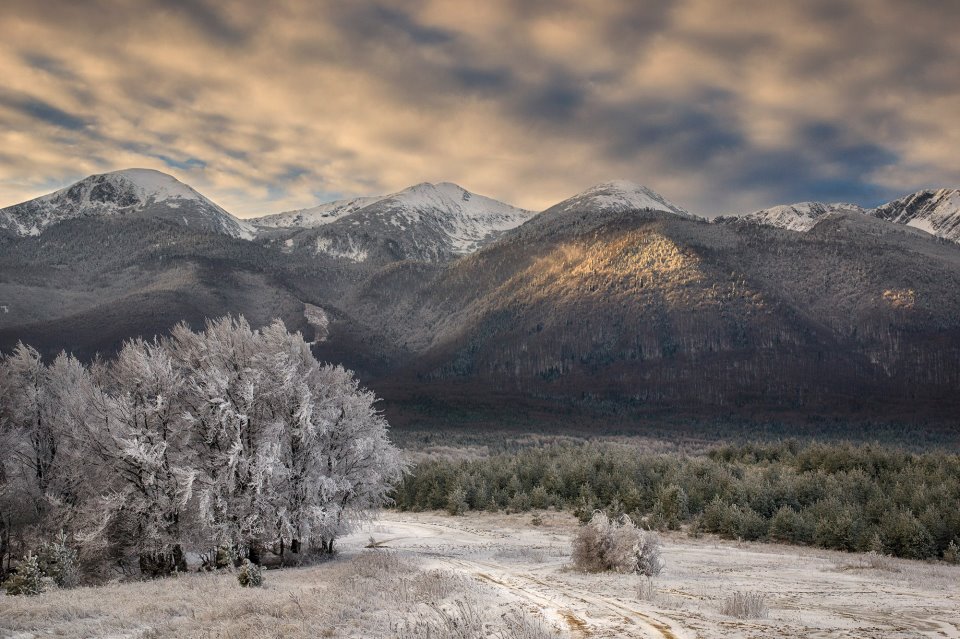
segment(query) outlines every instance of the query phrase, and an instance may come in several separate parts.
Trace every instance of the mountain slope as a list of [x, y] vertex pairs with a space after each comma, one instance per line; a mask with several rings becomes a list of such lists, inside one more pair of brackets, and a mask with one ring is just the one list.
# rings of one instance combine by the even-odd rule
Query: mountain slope
[[452, 184], [421, 184], [363, 206], [330, 223], [311, 228], [269, 227], [253, 243], [165, 216], [108, 213], [50, 223], [40, 236], [0, 235], [0, 349], [10, 349], [20, 338], [37, 344], [48, 356], [64, 347], [86, 356], [115, 349], [122, 338], [162, 333], [182, 318], [196, 325], [205, 317], [242, 312], [257, 326], [276, 316], [307, 334], [318, 357], [357, 369], [365, 383], [396, 405], [445, 417], [443, 406], [463, 407], [476, 400], [507, 414], [524, 406], [552, 406], [551, 410], [657, 411], [747, 415], [790, 412], [802, 415], [939, 416], [960, 410], [960, 246], [934, 240], [924, 231], [850, 209], [782, 211], [775, 221], [808, 217], [816, 223], [802, 233], [763, 224], [712, 224], [693, 216], [644, 186], [616, 181], [595, 186], [536, 215], [471, 194]]
[[370, 196], [339, 200], [322, 204], [317, 206], [253, 218], [246, 220], [257, 227], [273, 228], [314, 228], [330, 223], [378, 201], [387, 196]]
[[944, 411], [959, 406], [955, 391], [960, 375], [960, 250], [863, 214], [841, 213], [828, 216], [810, 232], [801, 234], [763, 226], [711, 224], [671, 212], [592, 211], [561, 206], [551, 218], [548, 211], [476, 253], [450, 263], [405, 295], [397, 295], [398, 281], [417, 281], [394, 270], [390, 277], [369, 280], [347, 304], [351, 321], [371, 321], [390, 327], [391, 339], [410, 350], [406, 363], [371, 383], [390, 398], [511, 396], [516, 406], [533, 397], [561, 402], [707, 411], [774, 410], [844, 412]]
[[936, 236], [960, 243], [960, 189], [941, 189], [939, 190], [924, 190], [904, 197], [874, 209], [871, 214], [882, 219], [920, 229]]
[[245, 239], [253, 238], [252, 228], [246, 223], [234, 217], [190, 187], [163, 172], [147, 169], [128, 169], [114, 172], [90, 176], [70, 186], [50, 194], [0, 210], [0, 227], [19, 236], [39, 235], [50, 226], [65, 220], [80, 218], [134, 216], [170, 219], [186, 226]]

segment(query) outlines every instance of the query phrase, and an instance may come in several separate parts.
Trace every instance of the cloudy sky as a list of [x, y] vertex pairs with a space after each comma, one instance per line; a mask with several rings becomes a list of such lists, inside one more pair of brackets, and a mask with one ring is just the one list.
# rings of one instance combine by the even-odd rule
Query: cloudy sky
[[960, 185], [960, 3], [928, 0], [689, 0], [682, 1], [448, 0], [361, 2], [146, 0], [2, 0], [0, 12], [0, 207], [27, 199], [94, 173], [129, 167], [152, 167], [170, 172], [242, 217], [301, 207], [343, 196], [390, 192], [421, 181], [454, 181], [471, 190], [537, 210], [598, 182], [619, 177], [644, 183], [694, 212], [711, 215], [801, 200], [849, 201], [870, 205], [922, 187]]

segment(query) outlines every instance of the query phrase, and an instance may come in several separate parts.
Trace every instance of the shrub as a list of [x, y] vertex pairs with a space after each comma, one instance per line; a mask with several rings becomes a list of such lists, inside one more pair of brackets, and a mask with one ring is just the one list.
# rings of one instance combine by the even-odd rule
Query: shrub
[[229, 545], [219, 545], [215, 552], [214, 567], [218, 569], [233, 567], [235, 564], [237, 559], [235, 549]]
[[658, 598], [658, 593], [654, 581], [649, 577], [643, 577], [637, 587], [637, 598], [642, 601], [655, 602]]
[[721, 607], [722, 614], [740, 619], [759, 618], [763, 618], [767, 617], [769, 611], [763, 594], [751, 592], [735, 592], [725, 599]]
[[770, 521], [768, 535], [772, 540], [793, 543], [807, 543], [813, 538], [813, 527], [804, 515], [788, 506], [782, 506], [774, 515]]
[[572, 559], [576, 568], [586, 572], [602, 572], [637, 573], [648, 576], [658, 575], [663, 567], [659, 540], [654, 533], [644, 531], [636, 527], [628, 516], [624, 515], [613, 521], [602, 511], [596, 511], [590, 521], [580, 529], [573, 543]]
[[55, 541], [45, 546], [39, 559], [42, 572], [53, 580], [56, 585], [61, 588], [71, 588], [77, 586], [79, 582], [79, 568], [77, 551], [68, 545], [68, 537], [62, 530]]
[[658, 527], [674, 530], [678, 529], [682, 521], [688, 518], [689, 514], [688, 505], [689, 500], [686, 491], [681, 487], [672, 483], [661, 490], [653, 509], [653, 520]]
[[28, 553], [22, 562], [17, 568], [15, 573], [3, 584], [7, 594], [15, 596], [20, 595], [33, 596], [44, 592], [46, 585], [38, 556]]
[[955, 540], [951, 540], [943, 554], [943, 558], [947, 563], [956, 564], [960, 564], [960, 547]]
[[887, 517], [881, 524], [881, 535], [885, 549], [895, 556], [920, 559], [929, 556], [933, 541], [930, 534], [920, 521], [909, 512], [901, 510]]
[[467, 494], [465, 490], [458, 486], [450, 491], [447, 498], [446, 509], [450, 515], [462, 515], [466, 513], [469, 508], [466, 500]]
[[263, 585], [264, 580], [263, 573], [263, 569], [260, 565], [252, 563], [248, 560], [245, 560], [239, 571], [237, 576], [239, 584], [243, 587], [259, 587]]

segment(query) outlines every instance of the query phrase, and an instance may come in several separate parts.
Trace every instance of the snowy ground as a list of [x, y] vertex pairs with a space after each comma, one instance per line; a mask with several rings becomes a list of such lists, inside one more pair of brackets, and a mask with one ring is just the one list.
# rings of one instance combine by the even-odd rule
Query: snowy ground
[[[532, 524], [532, 515], [473, 514], [463, 517], [430, 514], [385, 513], [381, 519], [340, 543], [338, 559], [307, 568], [268, 571], [264, 589], [240, 589], [232, 574], [194, 574], [172, 579], [52, 592], [33, 598], [0, 596], [0, 637], [362, 637], [547, 639], [558, 637], [960, 637], [960, 567], [886, 559], [770, 544], [744, 544], [673, 534], [663, 537], [666, 571], [643, 590], [643, 578], [621, 575], [586, 575], [570, 570], [568, 553], [576, 522], [569, 514], [543, 512], [541, 525]], [[770, 613], [766, 619], [739, 620], [719, 613], [723, 600], [735, 591], [761, 592], [766, 598]]]
[[[459, 572], [496, 588], [496, 605], [505, 610], [520, 605], [533, 615], [541, 615], [559, 631], [574, 637], [960, 637], [960, 567], [769, 544], [741, 544], [709, 538], [692, 539], [680, 533], [663, 537], [666, 570], [652, 582], [656, 594], [640, 596], [640, 577], [617, 575], [582, 575], [569, 569], [568, 548], [577, 523], [568, 514], [544, 513], [541, 526], [532, 526], [531, 515], [472, 514], [467, 517], [449, 517], [444, 515], [387, 513], [374, 529], [372, 536], [381, 544], [436, 567]], [[766, 619], [737, 620], [719, 613], [723, 600], [737, 590], [764, 593], [770, 612]], [[344, 547], [357, 548], [372, 535], [355, 535]]]

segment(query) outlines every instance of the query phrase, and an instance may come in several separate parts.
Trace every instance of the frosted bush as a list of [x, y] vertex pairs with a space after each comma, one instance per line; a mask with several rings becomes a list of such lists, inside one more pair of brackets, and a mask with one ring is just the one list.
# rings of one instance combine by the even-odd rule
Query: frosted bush
[[264, 580], [262, 567], [247, 560], [245, 560], [239, 571], [237, 577], [239, 584], [243, 587], [259, 587], [263, 585]]
[[768, 609], [764, 595], [760, 593], [748, 592], [735, 592], [725, 599], [721, 607], [722, 614], [740, 619], [757, 618], [765, 618], [768, 614]]
[[576, 568], [586, 572], [602, 572], [637, 573], [648, 576], [658, 575], [663, 567], [659, 538], [654, 533], [637, 528], [629, 516], [624, 515], [613, 521], [603, 511], [595, 511], [589, 523], [581, 527], [573, 542], [572, 559]]

